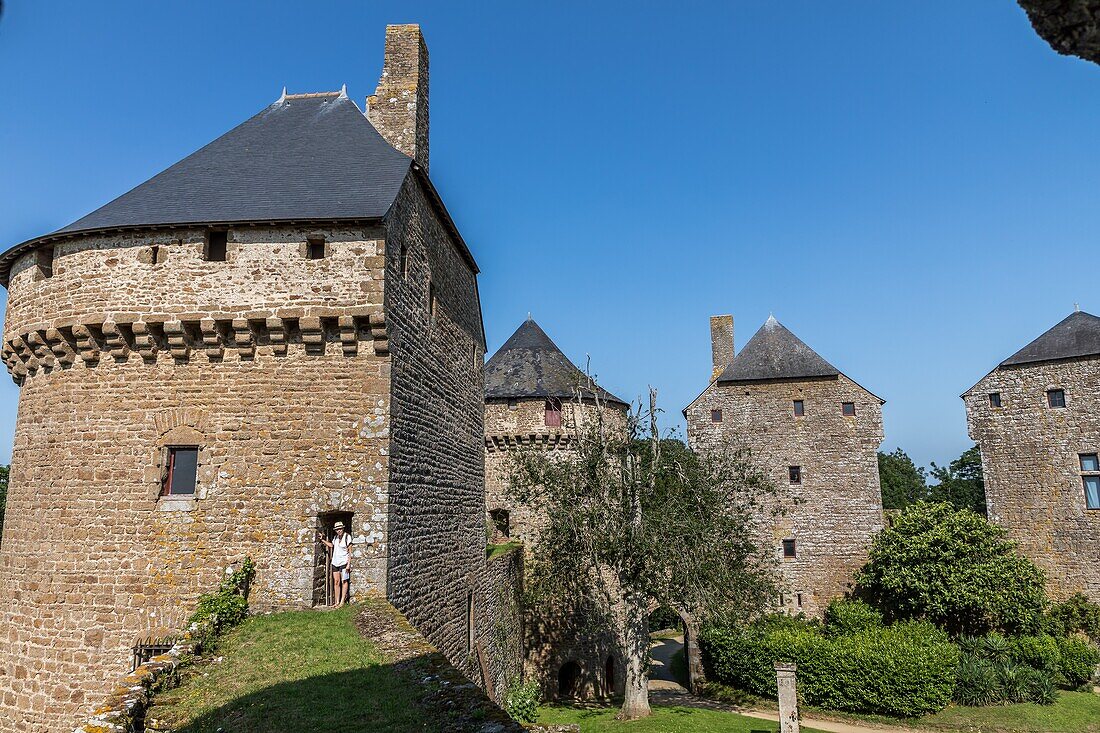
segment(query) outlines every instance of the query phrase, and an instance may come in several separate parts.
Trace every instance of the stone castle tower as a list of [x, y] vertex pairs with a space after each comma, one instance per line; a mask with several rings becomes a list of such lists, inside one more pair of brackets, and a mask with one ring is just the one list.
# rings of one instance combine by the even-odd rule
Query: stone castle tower
[[[596, 418], [596, 410], [602, 410], [606, 425], [625, 430], [627, 403], [598, 386], [563, 354], [538, 324], [530, 318], [518, 328], [485, 365], [485, 453], [487, 518], [497, 540], [518, 539], [530, 545], [538, 535], [539, 517], [512, 499], [508, 488], [513, 452], [525, 448], [568, 452], [575, 429]], [[525, 626], [526, 673], [541, 682], [546, 698], [600, 696], [623, 689], [622, 667], [609, 634], [592, 634], [575, 613], [557, 611], [552, 613], [529, 613]]]
[[882, 529], [883, 518], [876, 452], [883, 439], [882, 400], [836, 369], [772, 317], [735, 355], [733, 317], [726, 315], [711, 318], [713, 367], [710, 386], [684, 410], [690, 443], [696, 450], [720, 450], [729, 444], [749, 448], [755, 461], [777, 485], [786, 515], [761, 517], [762, 540], [773, 548], [784, 588], [778, 602], [790, 612], [821, 615], [829, 601], [845, 593], [856, 570], [864, 564], [872, 535]]
[[229, 566], [249, 554], [258, 568], [251, 601], [258, 608], [307, 608], [324, 600], [324, 556], [315, 534], [338, 518], [350, 521], [355, 542], [353, 586], [380, 590], [451, 659], [467, 666], [475, 575], [484, 564], [482, 324], [474, 260], [427, 175], [427, 52], [417, 26], [389, 26], [382, 79], [365, 115], [343, 92], [286, 95], [210, 144], [91, 214], [56, 232], [19, 244], [0, 256], [0, 281], [9, 289], [2, 357], [20, 389], [7, 514], [0, 554], [0, 712], [5, 731], [58, 731], [95, 700], [127, 664], [135, 637], [181, 626], [199, 593], [214, 588]]
[[1045, 570], [1050, 590], [1060, 598], [1081, 591], [1100, 601], [1100, 408], [1100, 317], [1076, 311], [1004, 361], [963, 395], [970, 437], [980, 446], [989, 519], [1004, 527], [1023, 552]]

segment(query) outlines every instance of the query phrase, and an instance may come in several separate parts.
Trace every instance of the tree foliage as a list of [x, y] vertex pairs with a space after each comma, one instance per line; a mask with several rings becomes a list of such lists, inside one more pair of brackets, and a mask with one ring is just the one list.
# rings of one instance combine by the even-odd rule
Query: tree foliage
[[883, 509], [901, 509], [911, 504], [926, 498], [928, 493], [927, 480], [924, 467], [917, 467], [911, 459], [900, 447], [891, 453], [878, 452], [878, 465], [883, 505]]
[[958, 508], [968, 508], [984, 516], [986, 512], [986, 504], [984, 482], [979, 447], [975, 445], [966, 451], [957, 459], [953, 461], [946, 467], [938, 466], [932, 461], [930, 474], [938, 483], [929, 487], [929, 498], [933, 501], [947, 502]]
[[721, 617], [743, 617], [759, 610], [775, 592], [772, 563], [757, 547], [753, 516], [763, 500], [775, 491], [764, 474], [751, 463], [748, 452], [734, 448], [697, 455], [679, 440], [659, 437], [654, 392], [648, 412], [631, 412], [624, 431], [604, 421], [602, 411], [582, 425], [569, 427], [571, 448], [569, 452], [529, 450], [516, 454], [511, 484], [514, 498], [530, 507], [541, 522], [533, 547], [527, 587], [544, 608], [588, 606], [609, 624], [627, 662], [627, 694], [620, 717], [639, 717], [649, 712], [646, 690], [649, 639], [646, 617], [652, 605], [671, 607], [700, 621]]
[[904, 509], [892, 525], [874, 538], [867, 563], [857, 575], [857, 594], [882, 611], [886, 619], [926, 619], [954, 634], [980, 635], [995, 630], [1021, 634], [1036, 630], [1042, 622], [1045, 598], [1043, 571], [1017, 553], [1015, 544], [1005, 538], [1006, 531], [968, 509], [958, 509], [945, 502], [919, 502]]

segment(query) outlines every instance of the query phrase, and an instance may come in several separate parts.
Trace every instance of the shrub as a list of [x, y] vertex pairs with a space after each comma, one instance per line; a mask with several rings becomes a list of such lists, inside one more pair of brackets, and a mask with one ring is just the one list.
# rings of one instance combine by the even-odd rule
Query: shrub
[[535, 722], [540, 699], [540, 690], [537, 681], [531, 680], [525, 683], [517, 679], [509, 685], [506, 693], [504, 706], [507, 713], [515, 720], [522, 723], [531, 723]]
[[838, 600], [831, 601], [827, 608], [824, 617], [826, 630], [831, 635], [841, 635], [859, 632], [874, 628], [880, 628], [883, 624], [882, 614], [861, 600]]
[[1043, 574], [1034, 563], [1017, 554], [1015, 544], [1006, 539], [1004, 529], [990, 523], [973, 511], [956, 509], [945, 503], [918, 502], [902, 510], [891, 527], [880, 532], [873, 541], [868, 562], [857, 575], [857, 595], [882, 612], [887, 621], [902, 619], [926, 619], [954, 634], [981, 634], [996, 630], [1014, 634], [1036, 632], [1042, 622], [1044, 605]]
[[199, 624], [203, 630], [200, 643], [207, 647], [224, 631], [238, 624], [246, 617], [248, 612], [247, 595], [250, 583], [255, 574], [255, 567], [250, 557], [246, 557], [238, 569], [223, 579], [217, 591], [201, 595], [198, 601], [196, 611], [188, 621], [193, 624]]
[[1060, 677], [1060, 682], [1070, 688], [1077, 688], [1090, 680], [1096, 667], [1100, 662], [1100, 650], [1079, 638], [1073, 637], [1064, 637], [1057, 640], [1060, 657], [1060, 662], [1058, 670]]
[[748, 626], [708, 629], [699, 638], [709, 675], [716, 680], [762, 696], [777, 697], [774, 662], [795, 662], [798, 666], [798, 683], [804, 702], [831, 709], [905, 716], [923, 715], [943, 708], [951, 699], [954, 690], [959, 656], [956, 646], [945, 642], [940, 632], [925, 624], [906, 625], [902, 628], [870, 628], [850, 634], [828, 635], [812, 624], [791, 625], [769, 620]]
[[998, 703], [1002, 697], [996, 668], [989, 661], [970, 655], [964, 654], [960, 661], [954, 698], [955, 702], [963, 705], [975, 707], [988, 706]]
[[1058, 673], [1060, 665], [1061, 656], [1057, 639], [1047, 634], [1032, 636], [1024, 636], [1013, 639], [1008, 642], [1008, 655], [1012, 662], [1030, 667], [1043, 673], [1050, 678]]
[[1046, 621], [1050, 633], [1056, 636], [1068, 636], [1078, 632], [1084, 633], [1094, 644], [1100, 644], [1100, 605], [1092, 602], [1082, 593], [1077, 593], [1066, 601], [1052, 605], [1047, 614]]

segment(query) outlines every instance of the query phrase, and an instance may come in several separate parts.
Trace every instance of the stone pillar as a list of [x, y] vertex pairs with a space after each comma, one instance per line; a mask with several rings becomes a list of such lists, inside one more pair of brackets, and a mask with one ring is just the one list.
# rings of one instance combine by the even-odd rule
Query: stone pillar
[[796, 664], [776, 662], [774, 666], [777, 674], [780, 733], [799, 733], [800, 728], [796, 692]]
[[429, 69], [428, 52], [420, 27], [414, 24], [404, 25], [387, 25], [383, 69], [375, 94], [367, 98], [367, 118], [390, 145], [413, 158], [426, 172], [428, 168], [429, 98]]
[[734, 325], [732, 315], [711, 316], [710, 321], [712, 348], [712, 373], [711, 380], [716, 379], [732, 361], [735, 354], [734, 339]]

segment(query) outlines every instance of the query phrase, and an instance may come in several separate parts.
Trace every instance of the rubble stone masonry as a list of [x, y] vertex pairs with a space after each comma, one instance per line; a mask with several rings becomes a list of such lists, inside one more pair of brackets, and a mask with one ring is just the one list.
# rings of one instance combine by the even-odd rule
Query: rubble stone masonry
[[[56, 244], [49, 278], [31, 251], [12, 269], [2, 357], [21, 388], [5, 528], [0, 553], [0, 716], [5, 732], [67, 729], [128, 666], [135, 637], [180, 628], [199, 593], [215, 587], [229, 563], [251, 554], [258, 568], [250, 602], [257, 609], [308, 607], [320, 601], [317, 580], [325, 557], [315, 537], [324, 512], [353, 512], [353, 590], [380, 589], [453, 660], [464, 660], [467, 597], [484, 565], [482, 520], [481, 327], [474, 271], [460, 256], [419, 182], [411, 176], [386, 224], [232, 228], [225, 262], [205, 261], [203, 229], [76, 237]], [[197, 486], [193, 497], [160, 497], [169, 445], [198, 446]], [[305, 241], [323, 237], [324, 258], [308, 259]], [[413, 266], [403, 279], [394, 246], [407, 248]], [[429, 278], [437, 303], [433, 317], [427, 297]]]
[[[686, 409], [689, 443], [697, 450], [725, 450], [732, 446], [748, 447], [755, 462], [778, 487], [778, 499], [787, 513], [774, 517], [765, 511], [760, 516], [762, 536], [772, 547], [784, 584], [782, 603], [788, 611], [820, 617], [829, 601], [847, 592], [856, 570], [865, 562], [872, 535], [882, 529], [883, 518], [876, 452], [883, 439], [881, 400], [844, 375], [835, 378], [739, 383], [713, 383]], [[783, 542], [794, 539], [795, 557], [784, 558]], [[843, 416], [842, 406], [846, 401], [855, 403], [855, 416]], [[791, 482], [790, 467], [799, 466], [801, 484]], [[803, 401], [804, 416], [794, 415], [794, 400]]]
[[[1100, 601], [1100, 509], [1087, 509], [1080, 455], [1100, 453], [1100, 358], [1090, 358], [999, 367], [963, 395], [970, 436], [980, 446], [989, 519], [1005, 528], [1022, 551], [1045, 570], [1050, 591], [1060, 599], [1081, 591]], [[1064, 390], [1065, 408], [1049, 406], [1047, 390]], [[1000, 407], [993, 406], [989, 395], [999, 394]]]

